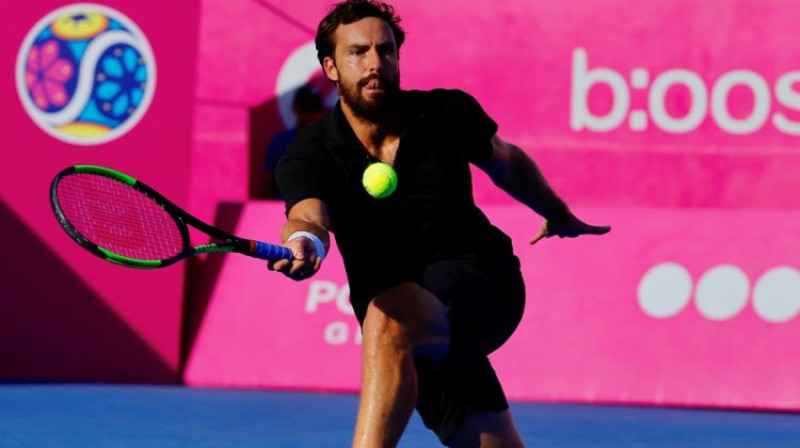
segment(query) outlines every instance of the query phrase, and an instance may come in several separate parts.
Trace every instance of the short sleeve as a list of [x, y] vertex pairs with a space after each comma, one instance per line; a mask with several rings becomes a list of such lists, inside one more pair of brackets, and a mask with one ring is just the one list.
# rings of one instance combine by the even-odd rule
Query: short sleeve
[[451, 117], [450, 121], [454, 128], [458, 142], [470, 162], [479, 165], [484, 163], [491, 157], [492, 149], [491, 139], [496, 134], [498, 127], [496, 123], [483, 109], [477, 100], [469, 94], [459, 90], [451, 90], [449, 94], [448, 102]]
[[328, 171], [324, 168], [331, 165], [326, 160], [326, 156], [322, 148], [305, 139], [297, 139], [291, 144], [278, 164], [276, 178], [279, 190], [285, 201], [287, 215], [293, 206], [304, 199], [315, 198], [326, 201], [326, 194], [330, 191]]

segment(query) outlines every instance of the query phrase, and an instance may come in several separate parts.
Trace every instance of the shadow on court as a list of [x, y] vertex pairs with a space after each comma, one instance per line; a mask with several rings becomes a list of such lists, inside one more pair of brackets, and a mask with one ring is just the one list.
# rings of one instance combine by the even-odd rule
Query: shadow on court
[[11, 211], [5, 203], [0, 203], [0, 232], [11, 237], [6, 239], [2, 253], [2, 268], [0, 272], [0, 282], [3, 286], [3, 293], [0, 297], [0, 380], [9, 381], [92, 381], [146, 383], [175, 383], [178, 379], [176, 373], [157, 356], [78, 276]]

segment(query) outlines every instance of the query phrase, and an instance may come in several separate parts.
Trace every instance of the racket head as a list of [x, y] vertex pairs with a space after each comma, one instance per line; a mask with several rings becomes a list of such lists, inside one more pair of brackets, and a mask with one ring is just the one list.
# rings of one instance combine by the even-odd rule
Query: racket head
[[90, 165], [76, 165], [60, 172], [53, 180], [50, 190], [51, 205], [57, 220], [71, 238], [91, 253], [110, 262], [129, 267], [148, 269], [164, 267], [190, 255], [188, 227], [173, 204], [151, 188], [132, 177], [108, 168]]

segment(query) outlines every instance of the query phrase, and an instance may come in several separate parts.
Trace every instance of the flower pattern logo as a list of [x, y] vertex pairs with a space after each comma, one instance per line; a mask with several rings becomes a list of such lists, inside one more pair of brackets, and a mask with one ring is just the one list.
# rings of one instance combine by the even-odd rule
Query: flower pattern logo
[[144, 34], [128, 17], [113, 9], [99, 4], [74, 4], [55, 10], [43, 18], [31, 29], [20, 48], [16, 65], [17, 89], [23, 106], [34, 122], [49, 135], [69, 143], [87, 145], [106, 143], [123, 135], [134, 127], [146, 113], [155, 92], [156, 66], [152, 50]]
[[[38, 46], [34, 46], [30, 52], [26, 66], [25, 74], [26, 86], [32, 96], [33, 101], [41, 110], [52, 111], [60, 109], [66, 104], [70, 89], [66, 85], [72, 78], [74, 71], [74, 62], [60, 56], [60, 44], [54, 40], [49, 40]], [[74, 82], [72, 82], [72, 88], [74, 88]]]

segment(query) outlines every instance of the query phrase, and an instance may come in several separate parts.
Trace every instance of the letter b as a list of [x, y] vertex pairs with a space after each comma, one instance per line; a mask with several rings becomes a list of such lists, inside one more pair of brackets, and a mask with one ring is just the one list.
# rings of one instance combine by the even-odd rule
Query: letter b
[[[584, 48], [576, 48], [573, 52], [571, 98], [571, 110], [570, 125], [572, 130], [579, 131], [585, 128], [595, 131], [609, 131], [619, 126], [624, 121], [629, 108], [630, 100], [630, 94], [625, 79], [617, 72], [611, 69], [603, 68], [588, 69], [588, 57]], [[605, 116], [595, 116], [588, 107], [588, 97], [591, 87], [598, 83], [606, 83], [612, 90], [612, 108]]]

